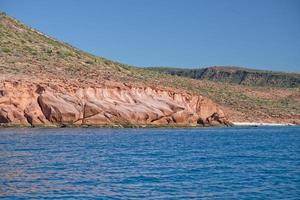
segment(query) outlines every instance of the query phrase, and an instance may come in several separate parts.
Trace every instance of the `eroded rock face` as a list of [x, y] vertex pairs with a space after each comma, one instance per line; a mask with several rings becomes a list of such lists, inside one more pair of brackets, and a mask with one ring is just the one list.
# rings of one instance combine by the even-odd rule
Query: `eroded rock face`
[[164, 125], [172, 124], [176, 125], [228, 125], [229, 123], [222, 110], [214, 103], [210, 100], [201, 96], [192, 95], [184, 92], [176, 92], [171, 90], [146, 87], [134, 87], [116, 83], [112, 83], [95, 87], [80, 88], [73, 91], [58, 91], [46, 86], [31, 84], [22, 84], [14, 82], [3, 82], [0, 89], [0, 123], [4, 124], [27, 125], [35, 126], [40, 125], [49, 125], [53, 124], [58, 125], [105, 125], [109, 124]]
[[37, 101], [44, 115], [50, 122], [55, 123], [67, 123], [71, 124], [75, 122], [80, 118], [80, 114], [81, 110], [80, 100], [71, 96], [67, 95], [58, 94], [54, 94], [50, 92], [46, 92], [37, 97]]

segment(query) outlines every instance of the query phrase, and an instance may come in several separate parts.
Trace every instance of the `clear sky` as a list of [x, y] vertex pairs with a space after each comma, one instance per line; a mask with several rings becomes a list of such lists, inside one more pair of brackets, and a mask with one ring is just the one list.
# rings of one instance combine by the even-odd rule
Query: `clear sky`
[[0, 10], [45, 33], [91, 53], [124, 63], [137, 66], [165, 66], [198, 67], [220, 65], [242, 66], [255, 68], [286, 71], [300, 71], [300, 0], [47, 0], [0, 0]]

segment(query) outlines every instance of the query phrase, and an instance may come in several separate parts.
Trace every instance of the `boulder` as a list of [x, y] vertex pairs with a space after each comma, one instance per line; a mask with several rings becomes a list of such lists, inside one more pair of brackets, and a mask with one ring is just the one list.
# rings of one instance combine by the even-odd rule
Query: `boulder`
[[69, 96], [69, 98], [74, 101], [68, 101], [57, 95], [52, 94], [52, 93], [47, 92], [42, 94], [38, 97], [38, 102], [44, 115], [46, 119], [53, 123], [71, 124], [77, 121], [80, 117], [80, 111], [78, 110], [81, 107], [77, 105], [73, 102], [76, 102], [76, 99]]

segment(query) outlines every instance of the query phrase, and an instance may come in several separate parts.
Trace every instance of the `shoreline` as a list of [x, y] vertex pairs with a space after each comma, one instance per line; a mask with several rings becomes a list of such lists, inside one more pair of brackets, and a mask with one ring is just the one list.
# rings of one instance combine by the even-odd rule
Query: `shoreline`
[[232, 122], [233, 126], [297, 126], [297, 124], [287, 123], [268, 123], [252, 122]]
[[230, 122], [233, 124], [228, 126], [224, 125], [216, 125], [208, 126], [183, 124], [163, 125], [155, 125], [147, 124], [149, 125], [135, 124], [113, 124], [91, 125], [82, 125], [66, 124], [60, 125], [62, 124], [57, 124], [30, 126], [26, 125], [10, 124], [0, 124], [0, 129], [3, 128], [113, 128], [111, 129], [118, 128], [170, 128], [218, 128], [247, 127], [251, 127], [272, 126], [282, 127], [289, 126], [298, 126], [300, 125], [289, 123], [271, 123], [249, 122]]

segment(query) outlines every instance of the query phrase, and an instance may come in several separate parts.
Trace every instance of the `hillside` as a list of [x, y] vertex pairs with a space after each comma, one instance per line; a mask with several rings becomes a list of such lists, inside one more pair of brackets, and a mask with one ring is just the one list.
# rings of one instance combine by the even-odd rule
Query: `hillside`
[[191, 94], [186, 91], [163, 87], [158, 87], [142, 80], [144, 75], [131, 67], [83, 52], [69, 45], [56, 40], [24, 25], [16, 20], [2, 13], [0, 20], [1, 51], [0, 56], [0, 83], [1, 87], [0, 94], [0, 124], [5, 125], [42, 126], [131, 126], [160, 125], [193, 126], [230, 125], [229, 121], [220, 107], [209, 99], [199, 95]]
[[173, 68], [153, 67], [148, 69], [165, 73], [178, 76], [187, 77], [194, 79], [202, 80], [206, 80], [235, 84], [251, 86], [274, 87], [293, 88], [300, 87], [300, 73], [289, 73], [268, 71], [249, 69], [245, 68], [233, 67], [213, 67], [205, 68], [193, 69]]
[[264, 87], [255, 87], [251, 86], [216, 82], [207, 80], [198, 80], [166, 74], [141, 68], [130, 66], [89, 54], [28, 27], [1, 12], [0, 18], [0, 123], [4, 124], [39, 125], [64, 125], [68, 124], [77, 125], [134, 125], [138, 124], [169, 125], [175, 124], [180, 125], [193, 125], [197, 124], [208, 125], [228, 124], [228, 120], [233, 121], [262, 122], [291, 123], [300, 123], [300, 95], [299, 87], [288, 88]]

